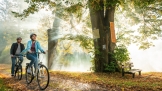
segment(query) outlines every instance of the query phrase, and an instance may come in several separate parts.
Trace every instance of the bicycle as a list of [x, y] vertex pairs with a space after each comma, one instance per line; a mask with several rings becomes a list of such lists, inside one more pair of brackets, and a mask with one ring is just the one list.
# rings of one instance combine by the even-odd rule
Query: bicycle
[[[38, 85], [40, 89], [40, 90], [44, 90], [48, 87], [49, 81], [50, 75], [49, 77], [49, 72], [46, 66], [41, 62], [42, 60], [38, 63], [38, 67], [39, 68], [35, 69], [36, 78], [37, 78]], [[33, 67], [34, 69], [33, 65], [30, 67], [31, 73], [27, 73], [27, 70], [29, 66], [29, 63], [26, 63], [26, 80], [27, 84], [30, 84], [33, 80], [35, 78], [34, 73]], [[39, 54], [42, 54], [38, 52], [38, 61], [39, 59]], [[44, 80], [46, 81], [43, 81]]]
[[16, 76], [18, 80], [21, 80], [22, 78], [22, 65], [19, 63], [21, 63], [20, 58], [22, 56], [14, 56], [12, 57], [16, 57], [16, 62], [14, 71], [15, 73], [14, 77], [16, 78]]

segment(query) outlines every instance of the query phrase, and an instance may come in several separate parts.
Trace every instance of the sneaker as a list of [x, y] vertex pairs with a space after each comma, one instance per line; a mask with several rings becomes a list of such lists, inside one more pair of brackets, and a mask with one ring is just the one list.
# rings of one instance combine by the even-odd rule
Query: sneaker
[[34, 78], [36, 75], [36, 73], [33, 73]]
[[29, 68], [26, 70], [28, 71], [26, 72], [31, 74], [32, 73], [30, 68]]
[[15, 74], [11, 74], [12, 78], [14, 75]]

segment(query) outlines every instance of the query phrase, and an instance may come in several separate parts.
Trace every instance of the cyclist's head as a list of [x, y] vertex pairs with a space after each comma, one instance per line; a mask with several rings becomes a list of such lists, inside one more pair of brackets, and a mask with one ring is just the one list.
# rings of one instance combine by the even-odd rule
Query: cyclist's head
[[18, 43], [21, 43], [22, 38], [21, 37], [17, 37], [17, 39], [16, 39]]
[[30, 36], [31, 40], [35, 41], [37, 36], [35, 33], [34, 33], [30, 34]]

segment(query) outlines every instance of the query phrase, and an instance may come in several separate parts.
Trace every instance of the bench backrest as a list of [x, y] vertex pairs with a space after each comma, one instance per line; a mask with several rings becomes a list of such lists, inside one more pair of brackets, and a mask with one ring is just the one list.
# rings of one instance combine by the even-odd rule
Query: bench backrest
[[131, 62], [127, 62], [122, 64], [122, 69], [126, 70], [130, 70], [133, 66], [134, 67], [133, 63]]

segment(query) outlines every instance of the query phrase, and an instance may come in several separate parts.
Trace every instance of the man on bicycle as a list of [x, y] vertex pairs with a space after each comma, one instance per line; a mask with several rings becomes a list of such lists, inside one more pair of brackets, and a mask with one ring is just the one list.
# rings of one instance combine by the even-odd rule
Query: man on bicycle
[[10, 51], [11, 58], [12, 62], [11, 71], [11, 76], [14, 76], [14, 71], [15, 65], [16, 57], [13, 56], [20, 56], [20, 58], [19, 58], [21, 62], [20, 61], [20, 65], [23, 61], [23, 57], [21, 56], [20, 55], [21, 52], [25, 49], [24, 44], [21, 43], [22, 39], [23, 38], [19, 37], [17, 38], [17, 42], [12, 44]]
[[34, 68], [37, 69], [38, 65], [38, 50], [39, 50], [43, 53], [45, 54], [45, 51], [41, 48], [40, 44], [36, 39], [37, 35], [33, 33], [30, 35], [30, 39], [32, 39], [27, 42], [27, 46], [25, 50], [23, 50], [22, 54], [26, 53], [27, 51], [27, 55], [26, 56], [28, 60], [32, 60], [31, 61], [29, 64], [29, 66], [27, 70], [27, 73], [31, 73], [31, 71], [30, 67], [34, 64]]

